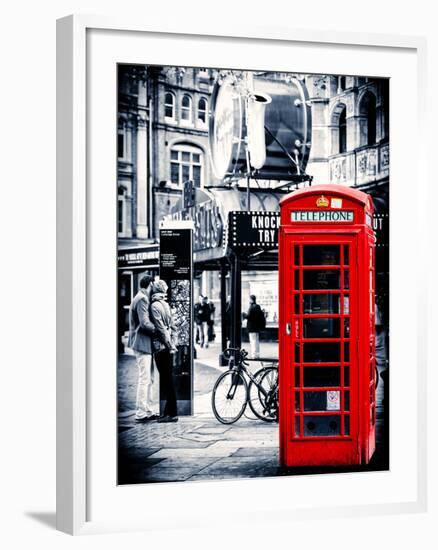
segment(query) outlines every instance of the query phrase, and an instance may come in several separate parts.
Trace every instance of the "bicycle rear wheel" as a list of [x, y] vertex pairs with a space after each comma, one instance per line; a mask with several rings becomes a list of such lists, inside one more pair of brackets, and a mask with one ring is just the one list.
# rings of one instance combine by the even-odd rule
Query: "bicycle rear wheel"
[[249, 399], [249, 404], [252, 411], [255, 416], [267, 422], [275, 422], [278, 418], [278, 369], [274, 366], [264, 367], [255, 373], [256, 384], [251, 380], [248, 391]]
[[222, 374], [215, 383], [212, 394], [212, 409], [218, 421], [224, 424], [231, 424], [237, 421], [243, 414], [247, 405], [248, 389], [247, 383], [243, 375], [238, 372], [229, 370]]

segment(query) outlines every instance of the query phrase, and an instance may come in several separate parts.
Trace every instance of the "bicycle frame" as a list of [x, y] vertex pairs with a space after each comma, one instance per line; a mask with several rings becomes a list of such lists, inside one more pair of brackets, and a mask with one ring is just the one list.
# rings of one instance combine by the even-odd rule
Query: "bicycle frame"
[[[240, 374], [243, 372], [257, 388], [260, 392], [261, 391], [265, 399], [266, 399], [270, 396], [270, 392], [267, 392], [259, 383], [254, 375], [247, 368], [248, 364], [242, 359], [239, 363], [232, 366], [230, 366], [228, 370], [237, 372]], [[234, 383], [232, 387], [226, 397], [233, 398], [236, 390], [231, 394], [231, 390], [237, 386]], [[232, 361], [234, 361], [234, 358], [230, 358], [229, 366]], [[249, 384], [248, 387], [249, 390]]]
[[[269, 366], [264, 365], [254, 373], [248, 368], [249, 364], [244, 360], [248, 355], [246, 351], [235, 348], [229, 348], [223, 352], [228, 354], [228, 369], [217, 379], [212, 395], [212, 405], [215, 416], [222, 423], [229, 424], [238, 420], [245, 410], [247, 403], [257, 418], [271, 422], [277, 418], [278, 404], [278, 369], [274, 362]], [[227, 380], [221, 400], [225, 397], [226, 402], [235, 400], [238, 390], [241, 407], [233, 417], [222, 416], [216, 408], [216, 390], [223, 380]], [[257, 392], [253, 396], [253, 389]]]

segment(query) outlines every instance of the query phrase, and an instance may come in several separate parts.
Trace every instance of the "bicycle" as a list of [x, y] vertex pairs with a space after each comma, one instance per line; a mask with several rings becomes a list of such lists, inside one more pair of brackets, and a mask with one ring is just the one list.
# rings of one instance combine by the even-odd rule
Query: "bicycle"
[[[229, 357], [228, 370], [219, 376], [214, 386], [212, 394], [212, 409], [218, 421], [224, 424], [231, 424], [237, 421], [244, 413], [248, 403], [252, 412], [257, 418], [269, 422], [278, 421], [278, 368], [273, 365], [261, 367], [254, 375], [247, 368], [248, 364], [245, 360], [248, 354], [245, 350], [234, 348], [227, 348], [223, 354]], [[250, 380], [248, 385], [247, 378]]]

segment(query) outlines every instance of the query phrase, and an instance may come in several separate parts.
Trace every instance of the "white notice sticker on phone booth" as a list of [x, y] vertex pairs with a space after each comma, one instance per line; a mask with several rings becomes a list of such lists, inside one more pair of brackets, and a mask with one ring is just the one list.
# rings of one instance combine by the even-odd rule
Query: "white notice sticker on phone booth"
[[331, 390], [327, 391], [327, 410], [340, 410], [340, 391], [336, 390]]

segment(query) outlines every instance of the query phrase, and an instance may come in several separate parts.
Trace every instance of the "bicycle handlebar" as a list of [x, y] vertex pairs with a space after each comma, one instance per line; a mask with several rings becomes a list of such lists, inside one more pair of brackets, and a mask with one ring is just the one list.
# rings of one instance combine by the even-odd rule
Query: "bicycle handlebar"
[[244, 349], [238, 348], [233, 348], [229, 347], [225, 349], [223, 353], [226, 354], [231, 353], [236, 354], [234, 353], [239, 353], [240, 355], [244, 357], [248, 356], [248, 352]]
[[246, 350], [238, 348], [233, 348], [229, 347], [224, 350], [223, 355], [226, 358], [230, 359], [233, 357], [236, 362], [241, 362], [245, 364], [245, 359], [248, 355], [248, 352]]

